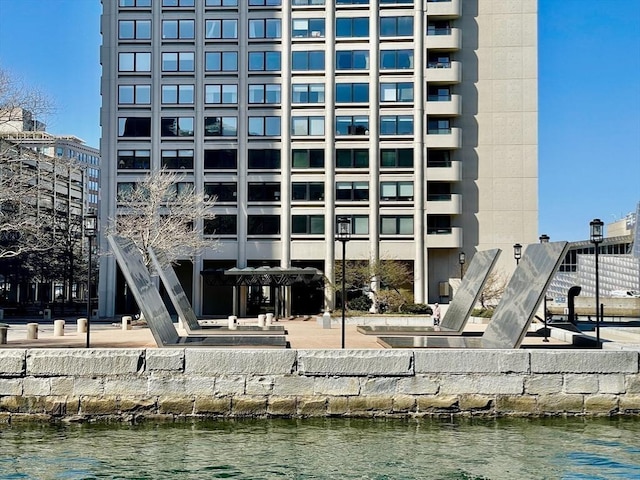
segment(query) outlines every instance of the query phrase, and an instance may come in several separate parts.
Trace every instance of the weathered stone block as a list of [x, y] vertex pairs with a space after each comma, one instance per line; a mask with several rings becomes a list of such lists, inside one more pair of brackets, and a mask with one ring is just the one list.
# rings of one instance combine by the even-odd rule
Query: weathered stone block
[[26, 374], [37, 376], [47, 375], [72, 376], [117, 375], [127, 375], [136, 374], [143, 366], [144, 350], [137, 349], [33, 349], [28, 351], [26, 359]]
[[313, 395], [314, 389], [314, 377], [303, 377], [296, 375], [286, 375], [284, 376], [278, 376], [274, 377], [273, 392], [274, 395], [308, 396]]
[[144, 397], [129, 396], [125, 397], [120, 397], [118, 405], [120, 411], [123, 412], [150, 413], [157, 413], [157, 405], [156, 398]]
[[274, 396], [268, 398], [267, 413], [268, 415], [273, 416], [292, 417], [297, 415], [297, 401], [296, 397], [272, 397]]
[[177, 371], [181, 372], [184, 370], [185, 354], [185, 349], [148, 349], [145, 351], [146, 371]]
[[404, 376], [413, 375], [413, 353], [409, 351], [374, 350], [301, 350], [298, 353], [298, 372], [304, 375], [315, 376]]
[[447, 375], [442, 377], [440, 385], [440, 393], [445, 394], [499, 394], [503, 395], [518, 394], [522, 394], [524, 390], [524, 376], [520, 375]]
[[158, 373], [153, 373], [148, 380], [148, 389], [147, 393], [152, 396], [165, 396], [169, 397], [186, 395], [186, 382], [188, 377], [183, 375], [166, 374]]
[[640, 393], [640, 375], [626, 375], [625, 384], [625, 392], [633, 394]]
[[96, 397], [84, 396], [80, 398], [80, 413], [87, 415], [112, 415], [117, 414], [118, 410], [117, 402], [118, 403], [116, 396], [104, 397]]
[[584, 399], [583, 395], [577, 394], [562, 394], [538, 395], [538, 408], [541, 413], [549, 413], [553, 414], [566, 413], [582, 413], [584, 408]]
[[326, 409], [327, 414], [337, 416], [343, 416], [347, 414], [349, 410], [349, 406], [348, 397], [328, 397]]
[[492, 410], [494, 402], [494, 397], [491, 396], [467, 394], [468, 395], [460, 395], [459, 399], [458, 404], [461, 410], [465, 411], [480, 410]]
[[625, 376], [621, 374], [607, 374], [603, 375], [598, 375], [599, 393], [604, 394], [619, 394], [625, 392]]
[[51, 384], [49, 378], [43, 378], [27, 377], [23, 379], [23, 394], [26, 396], [47, 396], [51, 394]]
[[538, 373], [638, 373], [638, 352], [630, 351], [581, 351], [531, 351], [531, 373]]
[[495, 403], [495, 413], [502, 414], [533, 415], [538, 413], [537, 403], [537, 399], [535, 396], [505, 395], [497, 395]]
[[209, 397], [196, 397], [194, 409], [194, 413], [198, 414], [229, 415], [231, 412], [231, 397], [215, 397], [211, 396]]
[[26, 350], [12, 349], [0, 350], [0, 376], [17, 376], [25, 374], [25, 368]]
[[[388, 378], [378, 377], [372, 378], [360, 378], [360, 382], [361, 386], [359, 394], [368, 396], [383, 395], [391, 396], [396, 392], [398, 379], [397, 377]], [[405, 380], [405, 377], [400, 379]]]
[[575, 393], [594, 394], [598, 392], [598, 379], [596, 375], [584, 374], [585, 375], [569, 374], [565, 375], [564, 390], [565, 393]]
[[243, 374], [252, 375], [285, 375], [293, 372], [296, 359], [296, 350], [279, 350], [221, 349], [208, 349], [190, 348], [185, 350], [185, 374], [226, 375]]
[[104, 393], [107, 395], [119, 395], [138, 396], [143, 397], [148, 395], [149, 390], [149, 379], [145, 377], [137, 377], [106, 378], [104, 384]]
[[322, 417], [327, 415], [327, 405], [328, 403], [327, 398], [317, 397], [303, 397], [298, 400], [298, 414], [305, 417]]
[[214, 395], [243, 395], [245, 392], [245, 376], [241, 375], [231, 376], [233, 375], [224, 375], [226, 376], [221, 376], [216, 379], [214, 390]]
[[618, 397], [615, 395], [590, 395], [585, 397], [584, 402], [584, 409], [587, 414], [596, 415], [608, 415], [618, 412]]
[[186, 377], [184, 385], [184, 394], [187, 395], [200, 396], [204, 396], [213, 395], [215, 391], [215, 386], [217, 379], [212, 377]]
[[521, 350], [501, 350], [437, 349], [415, 350], [415, 374], [426, 373], [487, 373], [491, 374], [508, 373], [528, 373], [530, 366], [529, 352]]
[[640, 413], [640, 395], [632, 395], [628, 394], [619, 397], [619, 408], [621, 413], [631, 414], [635, 414]]
[[79, 377], [74, 379], [74, 385], [72, 394], [75, 396], [102, 396], [104, 393], [104, 377], [90, 378], [83, 377]]
[[267, 401], [266, 397], [237, 396], [232, 398], [231, 409], [233, 415], [242, 417], [247, 416], [251, 417], [258, 416], [262, 416], [266, 415], [267, 409]]
[[397, 392], [400, 393], [414, 395], [425, 395], [438, 393], [440, 385], [438, 379], [433, 377], [421, 375], [417, 375], [414, 377], [398, 379], [397, 386]]
[[408, 395], [396, 395], [392, 397], [393, 402], [392, 411], [395, 412], [412, 412], [416, 411], [417, 402], [415, 397]]
[[5, 378], [0, 378], [0, 396], [9, 396], [14, 395], [18, 396], [23, 394], [23, 378], [15, 378], [11, 379]]
[[19, 395], [11, 396], [6, 396], [0, 397], [0, 411], [5, 412], [9, 412], [13, 413], [20, 412], [27, 412], [29, 407], [29, 403], [27, 399], [20, 394]]
[[349, 378], [341, 377], [326, 377], [322, 378], [315, 378], [314, 385], [314, 395], [331, 395], [335, 396], [352, 395], [358, 395], [360, 392], [360, 387], [358, 378], [354, 377]]
[[524, 382], [525, 388], [525, 392], [529, 394], [536, 395], [556, 394], [562, 392], [564, 380], [562, 374], [544, 374], [540, 375], [534, 375], [526, 377]]
[[51, 395], [67, 395], [74, 391], [74, 379], [71, 377], [53, 377], [50, 379], [51, 389]]
[[442, 410], [455, 411], [459, 410], [458, 401], [458, 396], [454, 395], [428, 395], [424, 396], [420, 396], [416, 398], [417, 402], [417, 412], [430, 412], [436, 410]]
[[245, 391], [246, 395], [267, 395], [271, 393], [273, 389], [274, 383], [274, 378], [265, 376], [250, 376], [246, 378]]
[[187, 415], [192, 415], [194, 412], [194, 397], [186, 396], [163, 396], [159, 397], [157, 402], [158, 408], [158, 412], [162, 414]]
[[364, 397], [361, 396], [357, 397], [348, 397], [348, 406], [350, 415], [361, 416], [380, 416], [391, 413], [393, 408], [393, 402], [391, 397], [373, 396]]

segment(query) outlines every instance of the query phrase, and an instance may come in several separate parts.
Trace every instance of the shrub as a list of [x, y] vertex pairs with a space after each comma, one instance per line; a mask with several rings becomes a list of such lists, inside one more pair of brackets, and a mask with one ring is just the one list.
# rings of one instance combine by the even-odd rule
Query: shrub
[[494, 312], [494, 309], [488, 308], [485, 309], [481, 308], [477, 308], [472, 311], [471, 315], [475, 317], [486, 318], [491, 318]]
[[353, 299], [349, 301], [347, 305], [348, 309], [352, 310], [361, 311], [368, 311], [372, 305], [372, 301], [367, 295], [363, 295]]
[[429, 314], [433, 314], [432, 309], [429, 305], [421, 303], [417, 304], [410, 303], [403, 305], [402, 310], [403, 313], [408, 313], [424, 315]]

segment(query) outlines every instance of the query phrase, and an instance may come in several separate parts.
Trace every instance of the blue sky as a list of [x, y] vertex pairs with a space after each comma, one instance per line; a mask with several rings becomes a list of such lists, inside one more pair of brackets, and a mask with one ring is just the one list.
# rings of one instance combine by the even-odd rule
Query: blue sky
[[[539, 233], [549, 234], [552, 240], [579, 240], [588, 238], [589, 221], [597, 216], [608, 224], [635, 209], [640, 194], [640, 0], [539, 0]], [[76, 135], [92, 146], [99, 146], [100, 75], [99, 48], [101, 42], [99, 19], [101, 8], [99, 0], [0, 0], [0, 67], [48, 93], [58, 106], [57, 114], [47, 121], [50, 133]]]

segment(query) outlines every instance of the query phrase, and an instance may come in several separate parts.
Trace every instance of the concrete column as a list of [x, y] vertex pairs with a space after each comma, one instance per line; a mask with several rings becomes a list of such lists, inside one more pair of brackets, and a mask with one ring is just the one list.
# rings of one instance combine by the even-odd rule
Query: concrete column
[[38, 337], [38, 323], [28, 323], [27, 326], [27, 339], [37, 339]]
[[87, 318], [78, 318], [77, 321], [77, 333], [81, 334], [82, 333], [86, 333], [87, 329]]
[[122, 327], [121, 327], [123, 331], [130, 330], [132, 329], [132, 317], [130, 316], [123, 316], [122, 319]]
[[54, 321], [54, 336], [64, 336], [64, 329], [65, 321], [60, 319]]

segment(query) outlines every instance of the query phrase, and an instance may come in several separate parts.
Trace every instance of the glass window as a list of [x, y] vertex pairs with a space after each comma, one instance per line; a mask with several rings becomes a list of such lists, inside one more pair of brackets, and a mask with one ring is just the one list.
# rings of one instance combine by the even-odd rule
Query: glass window
[[369, 149], [336, 149], [336, 168], [369, 168]]
[[292, 103], [324, 103], [324, 98], [325, 88], [324, 84], [294, 84], [292, 87]]
[[336, 182], [336, 201], [369, 201], [369, 187], [368, 182]]
[[118, 22], [119, 30], [119, 39], [123, 40], [130, 39], [151, 39], [151, 20], [121, 20]]
[[451, 35], [451, 26], [448, 20], [443, 21], [432, 21], [428, 23], [427, 28], [427, 35]]
[[205, 25], [205, 38], [210, 39], [238, 39], [238, 23], [237, 19], [215, 19], [213, 20], [206, 20]]
[[380, 68], [384, 70], [387, 69], [412, 69], [413, 67], [414, 54], [413, 50], [382, 50], [380, 53]]
[[249, 6], [280, 6], [281, 4], [281, 0], [249, 0]]
[[336, 116], [336, 135], [369, 135], [369, 116]]
[[380, 83], [380, 102], [412, 102], [414, 94], [413, 83], [405, 82], [400, 83]]
[[248, 200], [252, 202], [273, 202], [280, 201], [281, 190], [280, 183], [274, 182], [263, 182], [259, 183], [248, 183]]
[[369, 68], [369, 51], [365, 50], [359, 50], [353, 51], [348, 50], [344, 51], [336, 51], [336, 70], [360, 70]]
[[369, 100], [369, 83], [338, 83], [336, 86], [336, 103], [367, 103]]
[[162, 54], [162, 71], [165, 72], [181, 71], [186, 72], [194, 72], [194, 52], [166, 52]]
[[446, 86], [439, 86], [429, 86], [427, 94], [427, 101], [451, 101], [451, 92], [450, 87]]
[[195, 27], [194, 20], [162, 20], [162, 39], [193, 39], [194, 37]]
[[252, 39], [275, 38], [281, 38], [281, 19], [269, 18], [271, 19], [249, 19], [249, 38]]
[[[380, 4], [382, 5], [401, 4], [413, 4], [413, 0], [380, 0]], [[445, 1], [449, 1], [451, 0], [447, 0]], [[426, 0], [429, 1], [431, 0]]]
[[427, 167], [442, 168], [451, 166], [451, 153], [449, 150], [427, 149]]
[[209, 170], [233, 170], [237, 169], [237, 149], [217, 149], [215, 150], [204, 150], [204, 169]]
[[413, 182], [407, 181], [409, 182], [381, 182], [380, 187], [380, 200], [387, 201], [413, 201]]
[[214, 218], [204, 220], [203, 227], [203, 235], [237, 235], [237, 215], [216, 214]]
[[292, 200], [297, 201], [320, 201], [324, 200], [324, 182], [292, 182]]
[[165, 7], [193, 7], [194, 5], [195, 0], [162, 0], [162, 6]]
[[281, 134], [280, 121], [280, 117], [276, 116], [266, 116], [262, 117], [248, 117], [248, 136], [278, 136]]
[[162, 104], [194, 104], [194, 85], [162, 85]]
[[316, 70], [323, 71], [325, 67], [324, 60], [324, 51], [296, 51], [292, 53], [292, 71], [303, 71]]
[[135, 53], [119, 53], [118, 62], [120, 72], [151, 72], [151, 53], [141, 52], [137, 52]]
[[147, 105], [151, 103], [150, 99], [151, 89], [151, 85], [118, 85], [118, 100], [119, 104], [142, 104]]
[[117, 155], [118, 169], [122, 170], [139, 169], [146, 170], [150, 169], [150, 150], [118, 150]]
[[[280, 215], [248, 215], [247, 220], [247, 235], [276, 235], [280, 233]], [[257, 0], [249, 0], [253, 2]]]
[[403, 16], [399, 17], [380, 17], [380, 37], [390, 37], [413, 36], [413, 17], [409, 16]]
[[248, 169], [273, 170], [280, 170], [281, 155], [281, 151], [274, 149], [250, 149], [248, 152]]
[[413, 134], [413, 116], [409, 115], [400, 115], [396, 116], [392, 115], [380, 116], [380, 135], [409, 135]]
[[369, 37], [369, 18], [365, 17], [358, 17], [354, 18], [336, 18], [336, 38], [348, 38]]
[[405, 148], [403, 149], [382, 149], [380, 155], [380, 166], [383, 168], [413, 168], [413, 149], [409, 148]]
[[151, 0], [120, 0], [119, 2], [119, 6], [122, 7], [150, 7], [151, 5]]
[[297, 18], [292, 20], [292, 38], [325, 38], [325, 19], [321, 18], [303, 19]]
[[292, 119], [292, 135], [303, 136], [323, 136], [325, 131], [324, 124], [324, 117], [316, 116], [312, 117], [306, 116], [294, 116]]
[[325, 5], [325, 0], [292, 0], [292, 5], [297, 6], [313, 5], [317, 6], [321, 5]]
[[205, 52], [205, 71], [214, 71], [237, 72], [238, 68], [238, 52]]
[[413, 216], [380, 216], [380, 233], [383, 235], [413, 235]]
[[180, 170], [185, 169], [192, 170], [194, 161], [194, 150], [188, 149], [181, 149], [179, 150], [162, 150], [161, 157], [162, 167], [171, 170]]
[[292, 221], [291, 225], [292, 229], [292, 234], [324, 234], [324, 215], [292, 215]]
[[205, 182], [204, 187], [204, 194], [210, 198], [216, 197], [216, 202], [237, 202], [237, 182]]
[[205, 0], [205, 6], [210, 7], [237, 7], [238, 5], [238, 0]]
[[237, 136], [237, 117], [205, 117], [204, 122], [205, 136]]
[[352, 235], [367, 235], [369, 232], [369, 219], [367, 215], [344, 215], [340, 214], [342, 215], [336, 216], [336, 225], [339, 217], [345, 217], [350, 219], [351, 231]]
[[450, 134], [451, 130], [450, 119], [428, 119], [427, 124], [427, 134]]
[[437, 53], [430, 53], [428, 57], [427, 64], [427, 68], [451, 68], [451, 61], [449, 55], [441, 53], [435, 52]]
[[161, 117], [161, 136], [194, 136], [194, 117]]
[[277, 84], [255, 84], [248, 87], [249, 99], [249, 104], [279, 104], [281, 101], [281, 85]]
[[118, 120], [118, 137], [150, 137], [151, 133], [151, 119], [148, 117], [120, 117]]
[[294, 169], [298, 168], [302, 169], [313, 168], [324, 168], [324, 149], [294, 149], [292, 152], [292, 166]]
[[235, 84], [216, 84], [212, 85], [205, 85], [205, 104], [237, 104], [238, 100], [238, 86]]
[[266, 51], [268, 52], [249, 52], [248, 56], [249, 66], [249, 71], [279, 71], [281, 68], [281, 57], [279, 52]]

